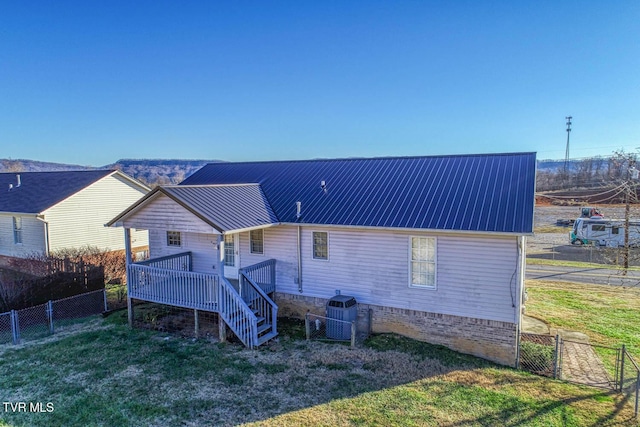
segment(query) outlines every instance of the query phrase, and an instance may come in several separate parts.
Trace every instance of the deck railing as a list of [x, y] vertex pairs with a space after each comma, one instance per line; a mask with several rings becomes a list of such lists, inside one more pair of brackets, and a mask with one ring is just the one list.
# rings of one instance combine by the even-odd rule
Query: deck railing
[[185, 252], [182, 253], [155, 258], [135, 263], [137, 265], [141, 265], [169, 270], [184, 271], [192, 271], [192, 252]]
[[247, 305], [226, 278], [222, 277], [220, 281], [219, 292], [219, 313], [225, 322], [246, 347], [252, 348], [258, 345], [257, 318], [253, 312]]
[[276, 286], [276, 259], [271, 259], [266, 261], [262, 262], [240, 269], [240, 272], [257, 284], [268, 294], [275, 292]]
[[[239, 293], [227, 279], [218, 275], [192, 272], [192, 252], [185, 252], [128, 265], [127, 269], [129, 298], [187, 308], [217, 312], [224, 321], [245, 346], [253, 348], [260, 344], [259, 333], [271, 333], [270, 338], [276, 333], [277, 305], [266, 294], [275, 291], [275, 260], [270, 260], [247, 267], [240, 270]], [[271, 331], [258, 326], [258, 319], [271, 327]]]
[[188, 271], [172, 270], [131, 263], [127, 268], [128, 272], [128, 296], [131, 298], [175, 306], [212, 311], [218, 311], [218, 299], [220, 284], [219, 276], [211, 274], [197, 273]]

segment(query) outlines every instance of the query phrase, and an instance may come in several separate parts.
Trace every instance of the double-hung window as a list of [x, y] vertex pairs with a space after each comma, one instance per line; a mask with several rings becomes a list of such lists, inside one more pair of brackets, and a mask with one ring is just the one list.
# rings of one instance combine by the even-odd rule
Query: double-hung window
[[436, 289], [436, 238], [432, 237], [411, 237], [410, 252], [410, 287], [416, 287], [428, 289]]
[[250, 252], [254, 254], [264, 254], [264, 234], [262, 229], [254, 230], [250, 231]]
[[181, 233], [178, 231], [167, 231], [166, 235], [167, 241], [167, 246], [181, 247]]
[[23, 242], [22, 231], [22, 217], [13, 217], [13, 228], [14, 240], [14, 244], [22, 244]]
[[313, 259], [328, 260], [328, 232], [312, 232], [313, 246]]

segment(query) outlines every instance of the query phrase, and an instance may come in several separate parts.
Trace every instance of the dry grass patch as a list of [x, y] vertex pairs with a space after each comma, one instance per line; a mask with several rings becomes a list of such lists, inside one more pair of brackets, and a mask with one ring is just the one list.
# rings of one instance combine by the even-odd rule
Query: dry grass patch
[[601, 392], [540, 378], [442, 348], [391, 335], [374, 336], [365, 348], [351, 349], [343, 345], [303, 341], [283, 336], [279, 344], [258, 350], [247, 350], [237, 346], [176, 338], [155, 332], [127, 329], [124, 317], [113, 316], [105, 320], [96, 318], [86, 330], [40, 344], [7, 350], [0, 361], [0, 383], [9, 400], [54, 402], [55, 412], [48, 414], [18, 414], [0, 413], [0, 424], [39, 426], [62, 425], [68, 426], [235, 425], [245, 423], [270, 426], [291, 425], [394, 425], [459, 426], [463, 425], [550, 426], [630, 425], [629, 407], [616, 408], [618, 401]]

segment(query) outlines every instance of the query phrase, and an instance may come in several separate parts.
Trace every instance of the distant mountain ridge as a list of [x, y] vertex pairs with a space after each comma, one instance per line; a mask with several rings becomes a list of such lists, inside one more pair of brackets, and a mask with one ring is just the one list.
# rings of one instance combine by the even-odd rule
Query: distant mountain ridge
[[[0, 172], [31, 172], [106, 169], [117, 169], [133, 177], [150, 186], [178, 184], [203, 166], [209, 163], [224, 162], [220, 160], [214, 160], [194, 159], [190, 160], [178, 159], [121, 159], [111, 164], [97, 167], [19, 159], [0, 159]], [[537, 161], [538, 174], [545, 173], [557, 174], [564, 169], [564, 160], [543, 159]], [[594, 168], [605, 169], [611, 158], [603, 157], [596, 157], [591, 159]], [[570, 160], [568, 166], [569, 172], [576, 172], [584, 160]]]
[[177, 184], [208, 163], [221, 162], [221, 160], [192, 160], [170, 159], [121, 159], [111, 164], [97, 167], [66, 164], [24, 159], [0, 159], [0, 172], [35, 172], [80, 170], [113, 169], [119, 170], [152, 187], [159, 185]]

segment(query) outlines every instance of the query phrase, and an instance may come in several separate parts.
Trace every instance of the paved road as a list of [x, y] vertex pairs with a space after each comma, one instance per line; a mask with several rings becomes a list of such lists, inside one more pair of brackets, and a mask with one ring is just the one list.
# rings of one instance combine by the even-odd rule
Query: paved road
[[558, 266], [540, 265], [533, 265], [527, 264], [526, 279], [535, 279], [567, 281], [591, 284], [609, 285], [616, 286], [635, 286], [640, 287], [640, 271], [629, 271], [625, 277], [620, 270], [600, 268], [582, 268]]

